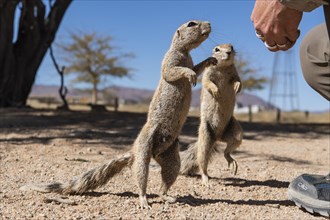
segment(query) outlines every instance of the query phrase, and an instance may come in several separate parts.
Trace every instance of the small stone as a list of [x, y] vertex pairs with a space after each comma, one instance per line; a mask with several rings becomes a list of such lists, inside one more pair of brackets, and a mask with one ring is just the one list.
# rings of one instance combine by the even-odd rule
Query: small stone
[[42, 213], [38, 215], [41, 217], [47, 218], [46, 217], [48, 216], [46, 214]]

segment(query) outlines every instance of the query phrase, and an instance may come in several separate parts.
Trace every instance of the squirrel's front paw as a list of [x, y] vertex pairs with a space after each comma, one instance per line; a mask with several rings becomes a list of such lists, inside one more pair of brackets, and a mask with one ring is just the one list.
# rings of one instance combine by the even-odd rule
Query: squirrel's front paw
[[217, 65], [218, 62], [216, 58], [212, 57], [211, 57], [207, 58], [206, 62], [207, 60], [207, 65], [209, 66], [213, 65]]
[[188, 78], [189, 82], [194, 86], [196, 86], [197, 80], [197, 74], [194, 72], [190, 72], [186, 73], [186, 78]]
[[234, 89], [236, 95], [240, 90], [241, 84], [240, 82], [235, 82], [234, 85]]
[[210, 91], [212, 95], [215, 99], [218, 99], [220, 97], [220, 93], [218, 88], [217, 87], [213, 87], [215, 88], [210, 89]]

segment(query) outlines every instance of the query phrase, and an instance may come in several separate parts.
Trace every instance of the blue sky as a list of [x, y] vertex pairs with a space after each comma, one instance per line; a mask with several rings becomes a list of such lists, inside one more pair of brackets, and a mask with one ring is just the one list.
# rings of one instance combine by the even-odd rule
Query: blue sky
[[[248, 59], [252, 67], [260, 69], [259, 75], [271, 77], [274, 55], [265, 48], [260, 40], [255, 37], [254, 29], [250, 17], [255, 1], [237, 1], [233, 0], [229, 1], [155, 1], [140, 1], [80, 0], [75, 0], [70, 6], [62, 22], [55, 41], [60, 42], [68, 38], [68, 32], [81, 30], [94, 31], [101, 34], [110, 35], [114, 38], [113, 43], [121, 48], [121, 52], [133, 52], [136, 57], [127, 62], [127, 66], [135, 69], [133, 79], [111, 79], [107, 85], [118, 85], [138, 88], [155, 89], [159, 81], [161, 61], [171, 42], [172, 37], [176, 29], [183, 23], [191, 19], [206, 20], [211, 22], [212, 32], [208, 40], [192, 52], [194, 62], [198, 63], [210, 55], [213, 47], [220, 43], [232, 43], [238, 53]], [[329, 102], [312, 90], [303, 79], [299, 64], [299, 44], [304, 35], [314, 26], [324, 21], [322, 8], [319, 8], [310, 13], [305, 13], [300, 25], [301, 35], [293, 51], [296, 62], [297, 79], [299, 94], [300, 110], [316, 111], [329, 109]], [[38, 72], [36, 84], [46, 84], [59, 85], [60, 79], [52, 64], [48, 54], [44, 60]], [[268, 101], [269, 85], [262, 91], [251, 92]]]

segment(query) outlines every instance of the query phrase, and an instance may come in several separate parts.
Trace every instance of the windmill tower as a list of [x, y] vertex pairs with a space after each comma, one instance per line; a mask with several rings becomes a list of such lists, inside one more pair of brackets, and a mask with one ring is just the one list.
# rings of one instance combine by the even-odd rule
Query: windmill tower
[[299, 109], [299, 104], [298, 89], [296, 73], [296, 65], [294, 56], [293, 49], [283, 52], [279, 52], [275, 53], [272, 71], [272, 75], [271, 80], [269, 98], [269, 103], [275, 106], [283, 111], [290, 111]]

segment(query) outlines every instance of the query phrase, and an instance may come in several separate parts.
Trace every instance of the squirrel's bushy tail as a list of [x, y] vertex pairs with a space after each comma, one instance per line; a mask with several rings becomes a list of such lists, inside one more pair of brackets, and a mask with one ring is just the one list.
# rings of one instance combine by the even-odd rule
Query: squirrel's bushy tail
[[180, 152], [181, 167], [180, 168], [180, 174], [185, 175], [192, 175], [197, 173], [199, 169], [197, 161], [197, 146], [196, 142], [191, 144], [190, 144], [186, 150]]
[[109, 180], [111, 178], [122, 171], [125, 167], [129, 167], [133, 164], [134, 156], [132, 152], [129, 152], [122, 155], [117, 158], [110, 161], [83, 174], [79, 177], [70, 181], [67, 183], [56, 183], [41, 185], [26, 185], [20, 188], [22, 190], [32, 190], [47, 193], [54, 192], [62, 194], [81, 194], [87, 191], [95, 189], [101, 186], [106, 184]]
[[[199, 167], [197, 159], [198, 152], [198, 148], [197, 143], [199, 142], [195, 142], [191, 144], [190, 144], [186, 150], [180, 152], [181, 165], [180, 170], [180, 174], [185, 175], [193, 175], [198, 173], [199, 169]], [[212, 148], [210, 151], [210, 153], [207, 158], [204, 158], [210, 162], [214, 157], [217, 152], [219, 152], [216, 146], [211, 146]]]

